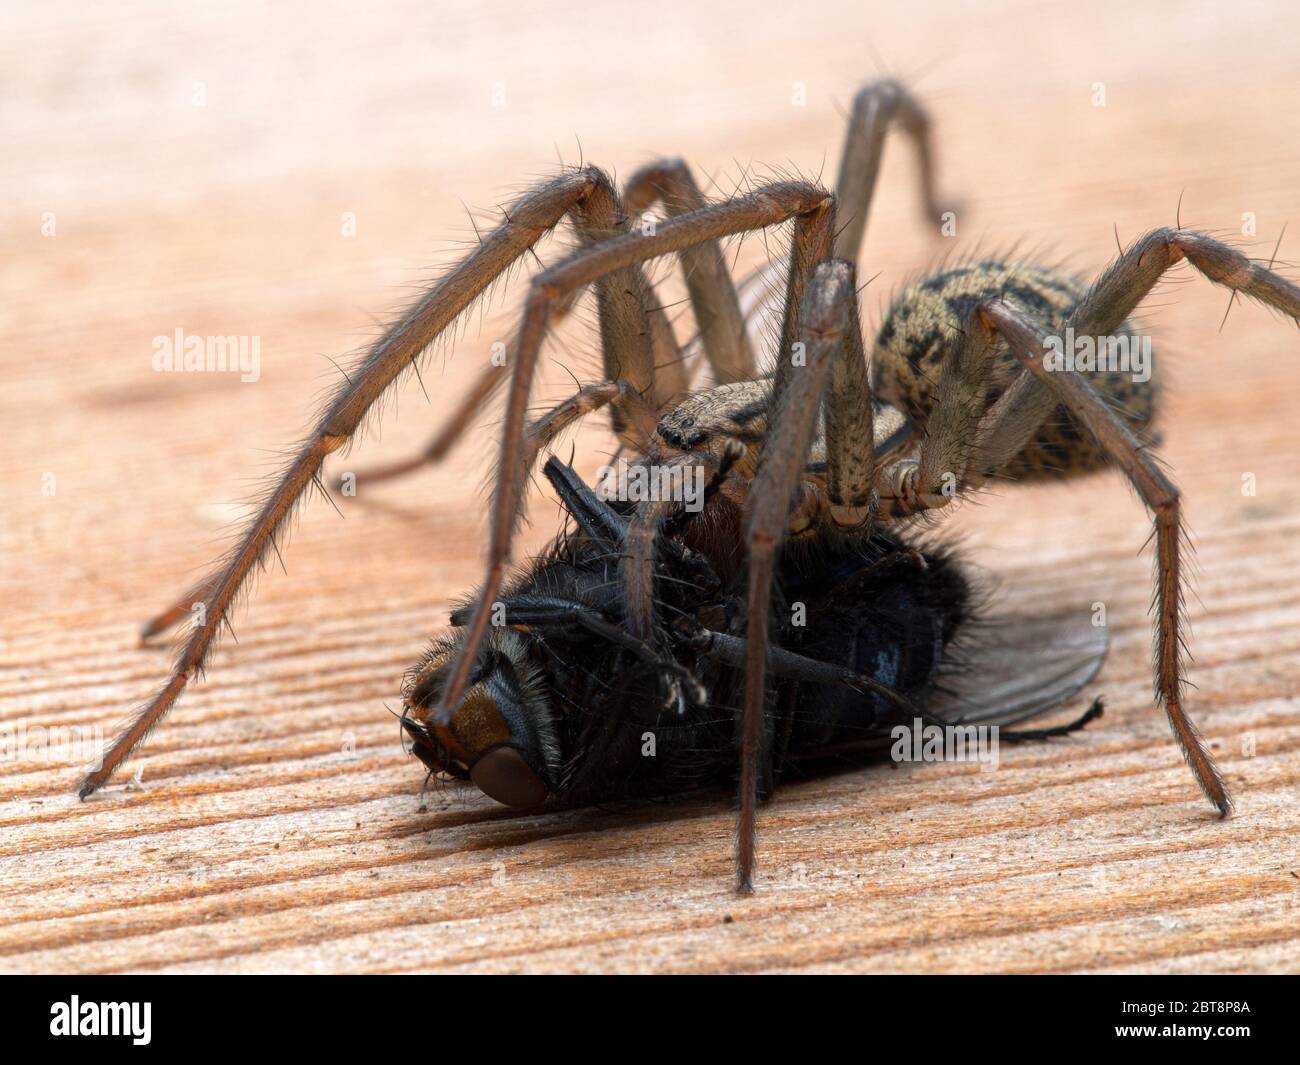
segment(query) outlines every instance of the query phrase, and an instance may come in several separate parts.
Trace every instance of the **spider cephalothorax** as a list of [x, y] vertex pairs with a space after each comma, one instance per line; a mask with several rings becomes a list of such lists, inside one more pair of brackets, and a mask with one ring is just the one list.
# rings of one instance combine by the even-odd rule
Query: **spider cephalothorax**
[[[700, 522], [681, 525], [673, 500], [643, 501], [630, 512], [617, 560], [617, 631], [633, 641], [654, 641], [665, 629], [656, 601], [656, 567], [663, 551], [693, 550], [707, 558], [723, 585], [743, 584], [743, 707], [737, 732], [741, 766], [738, 886], [750, 887], [770, 673], [783, 648], [773, 645], [772, 597], [782, 543], [844, 535], [856, 539], [942, 507], [994, 477], [1063, 478], [1108, 464], [1120, 468], [1154, 516], [1156, 559], [1156, 695], [1199, 785], [1224, 816], [1231, 804], [1213, 760], [1182, 706], [1181, 520], [1178, 491], [1149, 450], [1158, 394], [1153, 376], [1072, 359], [1074, 342], [1111, 352], [1145, 342], [1128, 323], [1137, 305], [1168, 270], [1185, 258], [1205, 277], [1300, 321], [1300, 288], [1215, 238], [1181, 228], [1156, 230], [1139, 239], [1087, 288], [1031, 262], [977, 261], [941, 269], [902, 293], [883, 324], [868, 365], [858, 312], [855, 270], [888, 126], [901, 126], [917, 148], [925, 215], [939, 222], [926, 115], [900, 85], [881, 81], [858, 93], [834, 194], [812, 182], [779, 180], [717, 203], [705, 199], [685, 164], [672, 159], [641, 168], [621, 191], [594, 166], [567, 171], [521, 196], [492, 231], [385, 332], [349, 374], [218, 571], [145, 627], [150, 636], [203, 606], [169, 678], [81, 783], [83, 798], [101, 785], [159, 721], [199, 671], [244, 582], [272, 549], [299, 499], [319, 481], [323, 462], [348, 444], [374, 403], [464, 311], [566, 217], [578, 234], [578, 249], [531, 278], [518, 334], [421, 459], [370, 476], [383, 476], [440, 458], [494, 388], [509, 380], [484, 579], [439, 675], [435, 702], [423, 706], [420, 725], [453, 751], [452, 727], [468, 691], [484, 737], [503, 733], [481, 690], [483, 649], [503, 588], [530, 472], [539, 453], [580, 417], [607, 406], [624, 454], [650, 466], [700, 465], [715, 486]], [[531, 422], [527, 410], [537, 363], [551, 327], [588, 286], [595, 291], [604, 377]], [[721, 241], [783, 223], [790, 225], [789, 255], [760, 277], [784, 279], [770, 378], [761, 374], [748, 326], [760, 284], [732, 284]], [[672, 252], [680, 258], [699, 336], [681, 346], [642, 266]], [[495, 790], [527, 799], [538, 791], [503, 744], [488, 745], [479, 775]], [[715, 387], [692, 392], [690, 370], [697, 351], [708, 365]], [[658, 203], [663, 218], [656, 225], [632, 224]]]

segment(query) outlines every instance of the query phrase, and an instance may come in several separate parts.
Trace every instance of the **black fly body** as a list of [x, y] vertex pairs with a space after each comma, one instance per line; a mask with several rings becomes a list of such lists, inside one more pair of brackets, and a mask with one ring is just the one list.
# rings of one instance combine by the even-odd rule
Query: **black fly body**
[[[735, 779], [745, 656], [743, 572], [724, 583], [708, 559], [674, 539], [661, 538], [655, 586], [656, 626], [649, 640], [630, 638], [618, 571], [628, 532], [629, 509], [602, 499], [554, 456], [543, 469], [572, 518], [572, 527], [509, 585], [467, 690], [465, 707], [452, 723], [453, 746], [444, 745], [425, 723], [463, 640], [472, 604], [452, 612], [452, 632], [436, 640], [407, 678], [403, 722], [416, 754], [433, 773], [469, 780], [506, 805], [574, 804], [680, 792]], [[1021, 696], [990, 709], [951, 690], [962, 679], [960, 646], [975, 618], [977, 592], [950, 553], [909, 547], [894, 534], [879, 531], [860, 537], [832, 534], [785, 553], [777, 580], [781, 601], [773, 614], [791, 619], [774, 631], [764, 723], [761, 796], [799, 765], [843, 757], [879, 758], [890, 748], [893, 729], [920, 721], [928, 725], [1010, 725], [1044, 713], [1075, 693], [1100, 665], [1106, 642], [1090, 641], [1063, 673], [1022, 668]], [[1001, 739], [1063, 735], [1100, 713], [1096, 705], [1078, 720], [1056, 728], [1026, 732], [1004, 729]]]

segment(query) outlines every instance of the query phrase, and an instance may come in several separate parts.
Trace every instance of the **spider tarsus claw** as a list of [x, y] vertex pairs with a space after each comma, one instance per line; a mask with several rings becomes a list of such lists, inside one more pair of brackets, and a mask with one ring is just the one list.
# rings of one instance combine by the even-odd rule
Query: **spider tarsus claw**
[[1234, 811], [1233, 803], [1231, 797], [1224, 786], [1220, 783], [1220, 795], [1217, 797], [1211, 797], [1211, 802], [1215, 807], [1219, 815], [1219, 820], [1226, 820], [1230, 818]]

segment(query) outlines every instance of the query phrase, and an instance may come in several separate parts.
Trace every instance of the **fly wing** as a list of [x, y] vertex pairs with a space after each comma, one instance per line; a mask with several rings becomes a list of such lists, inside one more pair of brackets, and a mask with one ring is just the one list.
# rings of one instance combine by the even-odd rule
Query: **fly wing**
[[959, 650], [955, 650], [925, 701], [926, 711], [948, 723], [1009, 726], [1040, 716], [1072, 699], [1095, 677], [1104, 662], [1109, 646], [1108, 629], [1093, 625], [1090, 614], [1083, 612], [1047, 617], [996, 617], [973, 623]]

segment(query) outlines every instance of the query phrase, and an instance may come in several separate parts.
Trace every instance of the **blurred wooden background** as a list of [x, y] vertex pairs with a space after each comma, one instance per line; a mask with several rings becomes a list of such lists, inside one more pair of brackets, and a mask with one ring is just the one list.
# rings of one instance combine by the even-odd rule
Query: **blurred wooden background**
[[[0, 364], [0, 601], [0, 727], [112, 726], [166, 675], [164, 651], [136, 647], [137, 624], [207, 567], [256, 480], [300, 433], [343, 360], [473, 233], [462, 204], [487, 211], [532, 179], [581, 157], [624, 174], [659, 153], [681, 153], [725, 193], [751, 165], [835, 174], [846, 106], [859, 82], [884, 72], [907, 78], [936, 116], [943, 190], [963, 199], [957, 250], [1026, 241], [1090, 274], [1145, 229], [1175, 220], [1225, 233], [1266, 259], [1285, 222], [1300, 223], [1299, 15], [1288, 4], [868, 4], [500, 2], [183, 6], [121, 0], [99, 7], [49, 0], [0, 8]], [[730, 894], [732, 811], [722, 795], [622, 809], [518, 817], [469, 792], [420, 799], [421, 767], [402, 753], [391, 715], [402, 672], [480, 573], [483, 477], [496, 411], [446, 466], [344, 503], [345, 521], [320, 502], [308, 509], [280, 571], [268, 575], [198, 685], [121, 780], [85, 805], [72, 794], [77, 765], [0, 761], [0, 968], [19, 971], [540, 970], [1294, 970], [1300, 967], [1300, 705], [1300, 503], [1294, 481], [1300, 433], [1300, 342], [1292, 325], [1240, 304], [1219, 332], [1228, 297], [1182, 268], [1146, 307], [1171, 381], [1163, 450], [1184, 488], [1201, 569], [1192, 598], [1194, 714], [1218, 753], [1240, 805], [1236, 819], [1219, 824], [1200, 799], [1150, 699], [1146, 517], [1115, 474], [1063, 488], [1005, 491], [949, 523], [973, 560], [1005, 577], [1010, 603], [1028, 610], [1107, 603], [1115, 648], [1091, 693], [1108, 697], [1106, 718], [1073, 741], [1007, 750], [996, 774], [956, 765], [866, 769], [786, 788], [762, 814], [760, 893], [742, 901]], [[517, 283], [423, 372], [434, 406], [408, 387], [349, 466], [417, 448], [511, 322]], [[869, 330], [892, 287], [954, 247], [917, 224], [909, 154], [891, 146], [862, 264]], [[180, 327], [188, 333], [261, 336], [260, 380], [151, 371], [152, 339]], [[559, 396], [589, 364], [590, 340], [572, 331], [550, 364], [542, 397]], [[554, 533], [554, 506], [535, 499], [529, 546]], [[588, 471], [607, 439], [596, 424], [576, 438]]]

